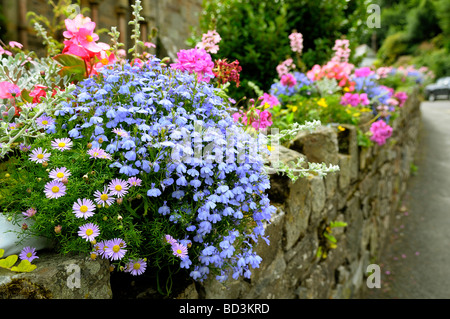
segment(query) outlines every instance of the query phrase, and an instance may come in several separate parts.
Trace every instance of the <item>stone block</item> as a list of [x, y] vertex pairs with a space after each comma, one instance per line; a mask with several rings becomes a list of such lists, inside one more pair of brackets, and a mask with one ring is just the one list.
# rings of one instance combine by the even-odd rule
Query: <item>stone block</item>
[[310, 162], [331, 164], [336, 165], [338, 164], [338, 159], [337, 155], [339, 150], [336, 131], [331, 127], [320, 127], [312, 132], [302, 131], [291, 141], [289, 148], [294, 150], [306, 156]]
[[110, 278], [109, 261], [104, 259], [93, 260], [89, 257], [81, 256], [62, 256], [58, 254], [40, 252], [39, 258], [32, 262], [38, 267], [30, 273], [18, 273], [10, 271], [6, 269], [0, 268], [0, 299], [112, 299], [112, 292], [110, 284]]
[[308, 226], [311, 209], [311, 193], [309, 189], [309, 185], [308, 180], [301, 178], [296, 181], [291, 187], [290, 193], [285, 203], [285, 216], [284, 220], [285, 240], [285, 249], [288, 250], [292, 247], [305, 232]]

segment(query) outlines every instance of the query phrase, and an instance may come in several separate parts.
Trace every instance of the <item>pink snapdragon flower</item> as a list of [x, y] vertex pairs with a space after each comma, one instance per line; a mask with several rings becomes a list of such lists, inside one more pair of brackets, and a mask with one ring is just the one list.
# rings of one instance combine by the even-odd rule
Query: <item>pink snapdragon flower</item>
[[343, 62], [347, 63], [350, 55], [349, 42], [349, 40], [345, 39], [337, 39], [333, 48], [335, 52], [334, 57], [333, 55], [332, 61], [337, 62]]
[[290, 43], [291, 48], [293, 52], [298, 52], [300, 55], [303, 49], [303, 38], [302, 34], [297, 32], [294, 32], [289, 35]]
[[276, 68], [278, 74], [280, 78], [284, 75], [289, 73], [290, 71], [294, 70], [296, 66], [295, 65], [292, 58], [289, 58], [279, 64]]
[[391, 127], [382, 120], [379, 120], [371, 124], [370, 133], [371, 131], [372, 135], [370, 139], [380, 145], [381, 145], [385, 144], [386, 140], [390, 137], [392, 136], [392, 127]]
[[172, 69], [177, 69], [183, 71], [187, 71], [190, 73], [197, 73], [197, 81], [202, 81], [209, 82], [214, 76], [213, 70], [214, 64], [210, 55], [203, 49], [198, 49], [194, 48], [194, 49], [185, 50], [181, 50], [177, 53], [178, 59], [177, 63], [172, 63], [171, 66]]
[[217, 44], [221, 41], [221, 37], [220, 36], [217, 32], [216, 30], [209, 30], [208, 32], [202, 35], [202, 41], [196, 44], [196, 48], [200, 49], [204, 49], [205, 51], [210, 53], [213, 54], [217, 53], [219, 49], [219, 47]]

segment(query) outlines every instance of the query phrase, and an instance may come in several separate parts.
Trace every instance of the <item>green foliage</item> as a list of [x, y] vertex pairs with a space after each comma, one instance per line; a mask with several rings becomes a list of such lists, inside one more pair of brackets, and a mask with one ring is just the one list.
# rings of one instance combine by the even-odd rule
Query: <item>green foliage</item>
[[[233, 0], [222, 1], [214, 0], [204, 0], [204, 13], [200, 20], [201, 33], [214, 29], [219, 33], [222, 39], [219, 44], [220, 50], [214, 57], [221, 58], [226, 58], [230, 61], [238, 60], [243, 69], [240, 76], [241, 84], [239, 88], [230, 87], [230, 95], [239, 99], [245, 96], [249, 97], [253, 96], [253, 90], [247, 86], [247, 82], [251, 81], [259, 87], [265, 90], [269, 87], [276, 75], [275, 67], [290, 54], [288, 37], [290, 29], [286, 22], [287, 8], [283, 2], [267, 1], [257, 1], [247, 0], [243, 1]], [[198, 34], [193, 37], [199, 38]]]
[[395, 63], [398, 58], [402, 55], [406, 54], [408, 46], [406, 35], [404, 31], [400, 31], [387, 37], [383, 43], [376, 56], [381, 60], [382, 65], [391, 65]]
[[[18, 260], [18, 256], [16, 255], [11, 255], [3, 259], [0, 259], [0, 267], [3, 268], [8, 269], [15, 272], [30, 272], [34, 270], [37, 266], [30, 263], [30, 261], [26, 260], [21, 260], [21, 262], [16, 266], [14, 266]], [[0, 249], [0, 258], [3, 257], [4, 253], [4, 249]]]
[[366, 29], [360, 27], [366, 16], [365, 5], [367, 1], [361, 0], [349, 2], [344, 0], [323, 1], [291, 0], [267, 0], [263, 1], [249, 0], [203, 0], [204, 11], [200, 18], [200, 29], [193, 33], [188, 42], [192, 47], [200, 40], [201, 34], [214, 29], [220, 34], [222, 40], [219, 44], [220, 49], [216, 56], [220, 58], [226, 57], [231, 61], [237, 59], [242, 67], [241, 78], [241, 84], [239, 88], [230, 87], [230, 95], [238, 99], [244, 96], [253, 97], [253, 90], [247, 85], [250, 80], [266, 93], [277, 76], [276, 66], [294, 53], [290, 49], [289, 34], [295, 30], [303, 34], [304, 42], [304, 49], [301, 57], [304, 64], [308, 68], [326, 61], [331, 57], [334, 41], [344, 35], [351, 40], [351, 45], [356, 46], [360, 37]]

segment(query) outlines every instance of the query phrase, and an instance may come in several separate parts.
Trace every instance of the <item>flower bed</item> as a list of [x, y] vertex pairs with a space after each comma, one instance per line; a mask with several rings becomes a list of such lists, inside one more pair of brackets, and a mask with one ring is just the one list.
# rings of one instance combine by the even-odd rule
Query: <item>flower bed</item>
[[[3, 167], [0, 205], [8, 221], [20, 227], [15, 235], [19, 241], [34, 236], [42, 236], [51, 240], [56, 251], [63, 254], [82, 254], [109, 260], [113, 269], [135, 276], [151, 273], [158, 277], [160, 293], [170, 294], [173, 274], [180, 273], [197, 281], [203, 281], [211, 275], [219, 282], [251, 276], [252, 270], [260, 267], [262, 260], [254, 248], [260, 241], [269, 243], [264, 229], [276, 210], [266, 194], [270, 186], [268, 171], [286, 174], [294, 181], [303, 176], [323, 176], [340, 168], [328, 163], [279, 163], [269, 156], [277, 141], [290, 139], [302, 130], [312, 130], [322, 123], [359, 124], [363, 113], [370, 114], [370, 130], [361, 129], [360, 140], [363, 146], [374, 141], [382, 146], [392, 133], [389, 121], [406, 98], [406, 93], [396, 92], [382, 85], [383, 78], [369, 69], [356, 69], [345, 60], [348, 54], [345, 41], [337, 42], [335, 58], [324, 66], [316, 66], [307, 73], [293, 72], [293, 59], [279, 66], [280, 78], [268, 93], [260, 92], [248, 108], [235, 113], [234, 100], [227, 95], [227, 88], [233, 81], [238, 87], [241, 68], [238, 61], [215, 60], [210, 56], [218, 50], [219, 36], [211, 30], [194, 49], [180, 51], [176, 62], [172, 64], [141, 51], [153, 45], [139, 40], [140, 0], [134, 4], [133, 37], [135, 44], [130, 50], [131, 60], [122, 58], [116, 29], [111, 30], [111, 45], [99, 43], [94, 22], [81, 15], [66, 19], [64, 50], [55, 56], [37, 59], [21, 51], [16, 41], [9, 44], [16, 51], [1, 59], [0, 97], [8, 102], [1, 106], [2, 116], [0, 142], [2, 146]], [[19, 257], [30, 263], [37, 258], [35, 247], [26, 246]], [[294, 53], [301, 54], [301, 33], [291, 37]], [[280, 134], [267, 134], [268, 127], [280, 129]], [[13, 263], [9, 262], [1, 265], [12, 270]]]
[[[63, 254], [84, 254], [110, 260], [113, 269], [133, 275], [164, 272], [159, 287], [161, 293], [169, 294], [171, 290], [171, 273], [181, 272], [195, 280], [201, 281], [211, 274], [221, 283], [228, 278], [250, 277], [252, 269], [258, 268], [262, 260], [252, 248], [260, 240], [268, 240], [264, 234], [264, 223], [269, 221], [275, 209], [270, 203], [266, 191], [270, 186], [266, 166], [268, 152], [267, 137], [247, 131], [245, 127], [235, 123], [230, 111], [230, 100], [224, 88], [232, 81], [239, 85], [239, 62], [213, 61], [204, 48], [179, 51], [177, 62], [170, 64], [147, 53], [139, 54], [139, 50], [150, 46], [139, 40], [139, 28], [134, 28], [135, 46], [129, 50], [133, 57], [130, 61], [121, 58], [117, 31], [111, 30], [112, 44], [99, 43], [94, 24], [88, 17], [78, 15], [65, 20], [64, 47], [60, 55], [34, 60], [21, 51], [3, 58], [2, 95], [9, 103], [2, 107], [2, 155], [4, 159], [0, 205], [8, 221], [21, 227], [16, 234], [19, 243], [30, 236], [42, 236], [51, 240], [56, 251]], [[35, 247], [26, 246], [19, 257], [30, 262], [37, 258]], [[316, 166], [298, 172], [305, 175], [312, 171], [325, 174], [336, 169]], [[140, 1], [133, 5], [135, 19], [129, 23], [139, 26]], [[312, 129], [312, 123], [293, 130]], [[31, 220], [20, 225], [20, 216]], [[1, 264], [11, 270], [12, 263]]]

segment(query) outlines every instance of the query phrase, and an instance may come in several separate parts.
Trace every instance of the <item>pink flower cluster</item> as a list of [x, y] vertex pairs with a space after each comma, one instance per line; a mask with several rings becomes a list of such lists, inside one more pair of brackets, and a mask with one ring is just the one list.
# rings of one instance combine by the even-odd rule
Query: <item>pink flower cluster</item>
[[366, 77], [370, 75], [374, 74], [374, 70], [373, 72], [369, 67], [361, 67], [363, 68], [355, 69], [354, 73], [356, 77]]
[[335, 52], [334, 57], [333, 55], [332, 61], [339, 62], [343, 62], [347, 63], [350, 55], [349, 42], [349, 40], [345, 39], [338, 39], [337, 41], [336, 39], [333, 49]]
[[370, 139], [380, 145], [381, 145], [385, 144], [386, 140], [390, 137], [392, 136], [392, 127], [387, 124], [382, 120], [379, 120], [371, 124], [370, 133], [371, 131], [372, 135]]
[[287, 74], [291, 71], [295, 69], [296, 66], [295, 65], [292, 58], [289, 58], [279, 64], [276, 68], [277, 71], [280, 78], [285, 74]]
[[398, 100], [399, 104], [398, 106], [401, 107], [403, 106], [408, 97], [407, 93], [402, 91], [395, 93], [394, 97]]
[[232, 116], [235, 122], [240, 122], [246, 125], [251, 125], [255, 130], [264, 129], [269, 127], [273, 124], [272, 119], [272, 114], [267, 110], [262, 111], [258, 109], [254, 109], [247, 112], [243, 114], [238, 112], [233, 114]]
[[195, 48], [193, 49], [185, 50], [181, 50], [177, 53], [178, 59], [177, 63], [172, 63], [171, 66], [172, 69], [177, 69], [183, 71], [187, 71], [190, 73], [197, 73], [197, 81], [202, 81], [209, 82], [211, 78], [214, 78], [213, 67], [214, 69], [214, 63], [211, 58], [211, 56], [203, 49], [199, 49]]
[[345, 62], [328, 61], [328, 63], [322, 66], [315, 64], [311, 70], [307, 72], [307, 76], [310, 80], [315, 81], [319, 80], [325, 77], [331, 79], [333, 78], [337, 80], [340, 87], [348, 87], [350, 92], [354, 90], [355, 83], [350, 80], [350, 75], [355, 65]]
[[294, 32], [289, 35], [290, 43], [291, 48], [293, 52], [298, 52], [300, 55], [303, 49], [303, 38], [302, 34], [297, 32]]
[[287, 86], [292, 87], [296, 85], [297, 83], [297, 82], [295, 78], [292, 73], [282, 74], [280, 81], [283, 86]]
[[96, 23], [91, 21], [91, 19], [80, 14], [78, 14], [73, 20], [69, 19], [64, 20], [67, 30], [63, 32], [63, 36], [68, 40], [63, 41], [65, 46], [62, 52], [78, 56], [85, 60], [88, 70], [87, 69], [88, 74], [95, 74], [97, 69], [111, 63], [116, 61], [114, 54], [108, 51], [110, 47], [107, 43], [98, 42], [99, 36], [94, 31]]
[[370, 104], [370, 102], [366, 93], [360, 93], [362, 94], [354, 93], [356, 94], [349, 93], [345, 93], [341, 98], [340, 104], [345, 105], [350, 105], [354, 107], [360, 105], [361, 105], [365, 106]]
[[261, 99], [261, 105], [263, 106], [267, 103], [271, 109], [273, 107], [281, 104], [279, 100], [278, 100], [276, 96], [266, 93], [264, 93]]
[[204, 49], [205, 51], [210, 53], [213, 54], [217, 53], [219, 49], [219, 47], [217, 44], [221, 41], [221, 37], [220, 36], [217, 32], [216, 30], [209, 30], [208, 32], [202, 35], [202, 41], [198, 43], [197, 42], [196, 48], [200, 49]]

